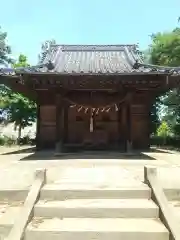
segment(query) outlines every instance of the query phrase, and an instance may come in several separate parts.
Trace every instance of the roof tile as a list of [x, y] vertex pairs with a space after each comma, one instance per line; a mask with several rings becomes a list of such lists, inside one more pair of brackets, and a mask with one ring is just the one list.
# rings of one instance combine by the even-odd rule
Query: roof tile
[[48, 51], [44, 60], [44, 63], [50, 61], [54, 64], [54, 71], [60, 73], [66, 72], [69, 73], [103, 73], [116, 73], [131, 72], [136, 61], [139, 60], [139, 56], [136, 54], [136, 50], [135, 45], [52, 45]]

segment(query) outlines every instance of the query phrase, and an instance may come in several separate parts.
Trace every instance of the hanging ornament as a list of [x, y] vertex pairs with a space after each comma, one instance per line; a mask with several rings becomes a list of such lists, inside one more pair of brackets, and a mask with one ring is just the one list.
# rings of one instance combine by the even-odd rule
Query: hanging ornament
[[93, 109], [91, 109], [90, 116], [90, 132], [93, 132], [94, 128], [93, 124], [94, 118], [93, 120], [94, 114], [93, 113]]
[[83, 107], [81, 106], [78, 110], [79, 113], [81, 111]]
[[96, 112], [96, 115], [98, 115], [99, 111], [99, 107]]
[[115, 111], [118, 111], [119, 110], [117, 106], [117, 104], [115, 104]]

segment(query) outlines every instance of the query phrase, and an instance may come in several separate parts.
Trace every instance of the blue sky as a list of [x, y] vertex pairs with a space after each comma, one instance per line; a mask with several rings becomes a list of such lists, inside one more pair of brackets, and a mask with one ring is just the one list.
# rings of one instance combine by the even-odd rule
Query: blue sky
[[40, 51], [41, 43], [46, 40], [54, 38], [58, 43], [67, 44], [133, 44], [139, 43], [141, 49], [145, 49], [150, 42], [150, 34], [160, 31], [167, 31], [179, 25], [177, 21], [180, 14], [180, 0], [131, 0], [80, 0], [33, 0], [29, 1], [19, 0], [1, 0], [1, 4], [0, 25], [4, 31], [8, 32], [8, 42], [12, 47], [13, 54], [16, 58], [20, 53], [27, 55], [31, 64], [36, 64], [37, 60], [37, 56]]

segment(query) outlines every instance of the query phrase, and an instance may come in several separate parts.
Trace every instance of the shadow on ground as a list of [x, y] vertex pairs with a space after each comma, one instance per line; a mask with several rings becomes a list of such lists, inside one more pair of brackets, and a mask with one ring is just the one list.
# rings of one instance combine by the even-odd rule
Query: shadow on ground
[[113, 152], [100, 152], [95, 151], [87, 152], [69, 153], [54, 154], [54, 151], [37, 151], [19, 160], [21, 161], [25, 161], [46, 160], [61, 160], [84, 159], [103, 159], [101, 160], [108, 159], [115, 159], [119, 160], [123, 159], [132, 160], [157, 160], [147, 154], [141, 152], [128, 154], [127, 153]]
[[16, 154], [31, 153], [35, 153], [36, 147], [29, 147], [27, 148], [22, 149], [11, 151], [10, 151], [0, 154], [3, 155], [9, 155]]
[[171, 150], [169, 149], [163, 149], [151, 148], [151, 150], [150, 151], [154, 153], [163, 153], [174, 154], [168, 150]]

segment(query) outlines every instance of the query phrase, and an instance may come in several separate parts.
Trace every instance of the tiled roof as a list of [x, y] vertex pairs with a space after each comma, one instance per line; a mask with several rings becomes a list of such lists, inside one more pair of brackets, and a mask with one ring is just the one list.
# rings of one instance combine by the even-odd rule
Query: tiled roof
[[[52, 45], [43, 56], [43, 63], [47, 63], [49, 60], [54, 66], [53, 72], [62, 73], [82, 73], [86, 74], [93, 73], [97, 74], [114, 73], [118, 74], [119, 73], [129, 73], [133, 71], [140, 71], [133, 69], [134, 63], [141, 61], [137, 49], [135, 45]], [[43, 70], [46, 71], [46, 69]]]
[[0, 75], [7, 75], [32, 74], [51, 74], [51, 73], [67, 75], [84, 74], [90, 75], [93, 74], [101, 75], [106, 74], [118, 75], [125, 74], [153, 74], [176, 75], [180, 75], [180, 67], [169, 67], [152, 65], [143, 63], [136, 45], [50, 45], [42, 52], [40, 64], [35, 66], [20, 68], [0, 68]]

